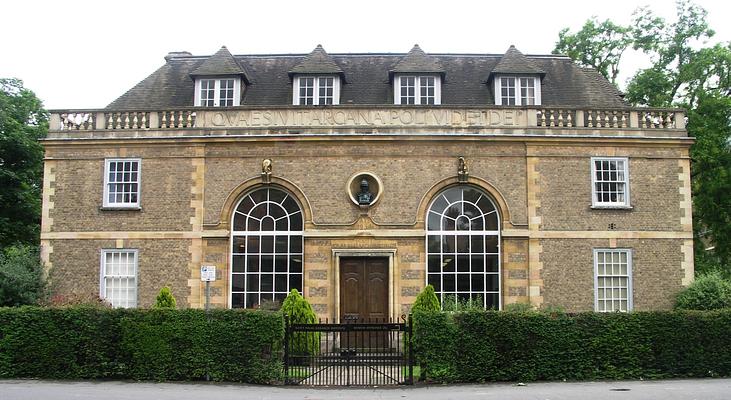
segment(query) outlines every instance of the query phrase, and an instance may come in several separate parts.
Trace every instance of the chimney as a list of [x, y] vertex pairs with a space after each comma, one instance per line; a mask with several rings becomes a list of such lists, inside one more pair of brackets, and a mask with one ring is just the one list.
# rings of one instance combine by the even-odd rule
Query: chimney
[[185, 57], [192, 56], [191, 52], [185, 51], [172, 51], [174, 52], [169, 52], [164, 58], [166, 62], [167, 62], [174, 58]]

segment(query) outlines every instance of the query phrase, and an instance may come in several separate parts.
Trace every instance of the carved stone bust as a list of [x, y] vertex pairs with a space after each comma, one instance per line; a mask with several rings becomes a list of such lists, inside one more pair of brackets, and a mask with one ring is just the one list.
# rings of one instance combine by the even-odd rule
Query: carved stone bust
[[373, 194], [369, 190], [369, 184], [366, 178], [361, 180], [360, 187], [360, 191], [357, 196], [358, 204], [361, 205], [370, 205], [373, 199]]

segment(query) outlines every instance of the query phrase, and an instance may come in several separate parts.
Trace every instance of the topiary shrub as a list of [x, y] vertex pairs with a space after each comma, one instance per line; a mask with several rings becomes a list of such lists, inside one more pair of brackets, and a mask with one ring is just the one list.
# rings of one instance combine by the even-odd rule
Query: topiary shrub
[[160, 291], [156, 298], [156, 301], [152, 308], [160, 309], [169, 308], [176, 309], [176, 300], [172, 294], [171, 289], [165, 285]]
[[432, 285], [429, 284], [420, 292], [416, 299], [411, 308], [412, 313], [420, 311], [440, 311], [440, 304], [439, 299], [436, 294]]
[[719, 272], [711, 272], [699, 277], [685, 289], [680, 292], [676, 298], [675, 309], [696, 310], [711, 310], [727, 308], [731, 308], [731, 282], [724, 280]]
[[[287, 319], [289, 324], [313, 324], [317, 322], [317, 318], [309, 302], [299, 293], [297, 289], [292, 289], [282, 304], [281, 310]], [[289, 350], [292, 355], [299, 356], [313, 355], [318, 352], [320, 343], [320, 332], [298, 332], [289, 336]]]
[[427, 285], [418, 295], [414, 303], [411, 308], [411, 312], [413, 316], [413, 330], [410, 336], [411, 346], [414, 351], [416, 363], [422, 367], [420, 368], [421, 374], [420, 379], [425, 379], [427, 369], [425, 363], [418, 357], [422, 352], [417, 349], [417, 345], [423, 343], [424, 341], [416, 341], [414, 337], [421, 328], [420, 323], [424, 318], [429, 318], [428, 315], [439, 313], [441, 309], [440, 301], [432, 285]]

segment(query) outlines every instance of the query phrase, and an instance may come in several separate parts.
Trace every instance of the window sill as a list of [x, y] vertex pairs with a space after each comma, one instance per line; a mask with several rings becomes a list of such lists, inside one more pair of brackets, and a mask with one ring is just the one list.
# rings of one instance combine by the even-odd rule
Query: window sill
[[632, 206], [628, 205], [593, 205], [589, 208], [597, 210], [632, 210], [633, 208]]
[[98, 208], [101, 211], [141, 211], [141, 206], [103, 206]]

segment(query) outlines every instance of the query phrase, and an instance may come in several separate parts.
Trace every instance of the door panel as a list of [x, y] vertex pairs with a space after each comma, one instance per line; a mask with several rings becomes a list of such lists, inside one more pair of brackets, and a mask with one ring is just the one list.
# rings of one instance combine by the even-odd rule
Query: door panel
[[340, 320], [354, 319], [360, 322], [366, 322], [370, 319], [376, 319], [381, 320], [388, 317], [388, 258], [358, 257], [342, 257], [340, 264]]
[[[388, 289], [389, 285], [388, 272], [388, 258], [360, 257], [343, 257], [340, 261], [340, 321], [357, 323], [378, 322], [387, 322], [389, 315], [388, 307], [389, 303]], [[386, 337], [380, 333], [354, 332], [342, 337], [343, 347], [365, 349], [370, 348], [383, 347]]]
[[361, 291], [365, 281], [364, 274], [363, 263], [358, 259], [353, 258], [345, 259], [341, 259], [340, 304], [341, 322], [345, 317], [359, 319], [364, 308], [361, 301], [362, 296], [357, 295]]
[[367, 295], [367, 299], [368, 305], [367, 309], [368, 313], [365, 317], [374, 321], [385, 321], [388, 316], [388, 268], [387, 259], [370, 259], [366, 261]]

